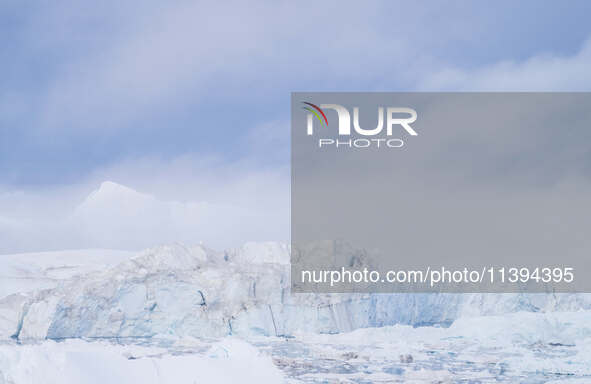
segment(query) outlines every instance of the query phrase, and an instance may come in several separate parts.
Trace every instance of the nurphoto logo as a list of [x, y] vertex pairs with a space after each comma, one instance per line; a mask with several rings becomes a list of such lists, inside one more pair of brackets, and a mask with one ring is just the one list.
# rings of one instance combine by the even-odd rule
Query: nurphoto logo
[[[338, 133], [337, 138], [319, 138], [318, 143], [319, 148], [327, 147], [344, 148], [363, 148], [376, 147], [401, 148], [405, 142], [399, 138], [391, 138], [396, 128], [402, 127], [402, 131], [412, 136], [416, 136], [419, 134], [409, 125], [417, 120], [417, 113], [414, 109], [397, 107], [378, 107], [377, 125], [375, 128], [367, 129], [362, 128], [359, 122], [359, 107], [353, 107], [353, 127], [354, 133], [363, 138], [346, 138], [351, 136], [351, 115], [348, 109], [341, 105], [335, 104], [323, 104], [319, 106], [309, 102], [301, 102], [305, 105], [301, 107], [307, 112], [307, 135], [314, 136], [314, 125], [316, 120], [321, 127], [328, 127], [329, 121], [324, 110], [333, 110], [337, 113]], [[385, 137], [383, 133], [384, 125], [386, 126]]]

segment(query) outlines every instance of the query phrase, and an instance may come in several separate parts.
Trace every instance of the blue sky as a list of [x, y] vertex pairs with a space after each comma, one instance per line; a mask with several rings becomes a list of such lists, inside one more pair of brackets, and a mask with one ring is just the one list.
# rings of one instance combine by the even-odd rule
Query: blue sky
[[[96, 241], [71, 243], [63, 233], [46, 233], [60, 213], [66, 216], [105, 180], [113, 180], [164, 201], [191, 202], [205, 201], [283, 215], [279, 226], [266, 216], [260, 220], [260, 239], [276, 238], [288, 229], [289, 179], [289, 98], [292, 91], [503, 90], [589, 90], [591, 86], [591, 27], [587, 19], [591, 9], [589, 1], [550, 2], [528, 1], [446, 1], [294, 2], [276, 1], [242, 2], [153, 1], [131, 2], [103, 1], [95, 3], [4, 0], [0, 5], [0, 243], [0, 252], [83, 246], [111, 246]], [[243, 240], [248, 236], [243, 233], [235, 236]]]
[[[29, 3], [9, 0], [0, 5], [1, 58], [0, 67], [0, 183], [6, 187], [32, 188], [36, 186], [79, 182], [97, 169], [148, 155], [166, 160], [185, 154], [216, 156], [221, 162], [250, 157], [263, 167], [287, 161], [289, 95], [291, 91], [451, 89], [455, 85], [428, 81], [441, 71], [474, 71], [503, 63], [522, 64], [533, 57], [566, 58], [578, 55], [591, 33], [587, 19], [591, 6], [588, 1], [572, 1], [567, 4], [532, 1], [490, 3], [465, 1], [420, 3], [409, 2], [323, 3], [270, 2], [213, 4], [209, 2], [154, 2], [82, 4], [74, 1]], [[284, 149], [262, 153], [252, 146], [252, 133], [274, 122], [278, 125], [264, 131]]]

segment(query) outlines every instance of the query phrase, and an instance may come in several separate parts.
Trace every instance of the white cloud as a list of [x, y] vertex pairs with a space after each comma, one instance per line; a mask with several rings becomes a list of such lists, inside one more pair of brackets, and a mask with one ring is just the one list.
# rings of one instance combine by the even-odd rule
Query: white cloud
[[[247, 162], [229, 164], [210, 159], [201, 159], [193, 157], [181, 157], [170, 160], [144, 159], [121, 163], [110, 168], [97, 171], [82, 183], [45, 190], [0, 193], [0, 253], [83, 248], [109, 248], [135, 250], [159, 244], [178, 241], [190, 244], [201, 242], [209, 246], [220, 249], [241, 245], [245, 242], [270, 240], [289, 241], [289, 172], [285, 169], [258, 169]], [[113, 180], [133, 186], [133, 189], [113, 182], [100, 182], [103, 180]]]
[[[100, 7], [100, 17], [91, 17], [85, 8], [40, 15], [52, 24], [32, 23], [36, 25], [59, 26], [62, 42], [48, 42], [53, 36], [31, 28], [31, 41], [47, 50], [67, 51], [71, 30], [84, 32], [85, 24], [103, 26], [84, 34], [83, 43], [93, 40], [92, 46], [60, 68], [34, 92], [40, 106], [38, 111], [28, 105], [30, 95], [14, 99], [10, 111], [36, 116], [35, 129], [56, 130], [47, 134], [27, 133], [54, 142], [91, 130], [118, 135], [125, 130], [142, 130], [137, 122], [157, 110], [171, 111], [176, 103], [190, 100], [196, 104], [223, 88], [225, 97], [237, 99], [255, 93], [265, 94], [265, 100], [276, 96], [277, 88], [287, 93], [296, 83], [321, 89], [334, 89], [339, 85], [350, 90], [392, 90], [392, 86], [423, 90], [587, 90], [591, 85], [591, 41], [573, 56], [539, 55], [523, 61], [506, 61], [474, 69], [451, 66], [428, 53], [444, 41], [471, 40], [466, 31], [480, 28], [478, 23], [462, 13], [463, 5], [456, 5], [445, 18], [440, 16], [450, 5], [437, 8], [398, 4], [392, 18], [382, 4], [371, 7], [362, 4], [340, 7], [341, 2], [315, 3], [313, 12], [298, 3], [235, 4], [182, 2], [164, 7], [158, 2], [138, 10], [133, 7], [117, 13], [115, 22], [104, 24], [113, 9]], [[174, 239], [193, 242], [202, 241], [220, 248], [248, 240], [287, 240], [289, 233], [289, 168], [285, 162], [264, 166], [249, 158], [236, 161], [198, 155], [175, 156], [169, 159], [143, 157], [120, 161], [111, 166], [99, 168], [75, 185], [0, 194], [0, 252], [85, 247], [137, 248]], [[133, 208], [117, 200], [73, 218], [77, 206], [105, 180], [113, 180], [151, 197]], [[266, 152], [272, 144], [278, 158], [287, 155], [287, 122], [273, 122], [253, 128], [242, 143], [253, 152]], [[213, 149], [234, 152], [235, 148], [220, 146]], [[429, 25], [436, 33], [424, 33], [424, 25]]]
[[[260, 94], [268, 101], [280, 88], [286, 95], [296, 86], [333, 87], [339, 83], [346, 89], [361, 79], [373, 89], [382, 89], [393, 82], [407, 82], [429, 62], [422, 60], [428, 55], [415, 40], [424, 40], [425, 36], [417, 33], [411, 39], [389, 30], [380, 11], [384, 4], [368, 7], [363, 4], [340, 7], [340, 2], [319, 3], [314, 5], [314, 11], [300, 4], [267, 2], [262, 6], [245, 3], [207, 3], [182, 2], [154, 8], [147, 7], [137, 14], [126, 13], [128, 28], [114, 28], [113, 34], [81, 57], [64, 65], [48, 85], [39, 116], [39, 126], [51, 130], [73, 130], [77, 132], [96, 129], [105, 132], [116, 129], [133, 129], [135, 122], [156, 111], [173, 109], [175, 104], [191, 101], [197, 105], [204, 98], [234, 99]], [[401, 4], [396, 8], [399, 13], [418, 14], [417, 18], [428, 17], [422, 7]], [[397, 19], [397, 28], [409, 30], [417, 29], [412, 20]]]
[[590, 91], [591, 84], [591, 39], [587, 41], [576, 54], [571, 56], [559, 56], [551, 54], [544, 54], [535, 56], [523, 61], [505, 61], [470, 70], [466, 70], [456, 67], [449, 67], [436, 71], [431, 75], [427, 75], [418, 84], [417, 88], [421, 90], [464, 91]]

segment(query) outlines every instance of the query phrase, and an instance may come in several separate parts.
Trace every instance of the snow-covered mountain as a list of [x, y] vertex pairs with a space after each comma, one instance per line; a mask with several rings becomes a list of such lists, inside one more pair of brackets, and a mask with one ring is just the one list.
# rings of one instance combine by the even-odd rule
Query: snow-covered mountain
[[[166, 188], [154, 186], [136, 189], [110, 181], [104, 181], [98, 185], [94, 183], [56, 190], [46, 194], [29, 192], [7, 193], [0, 191], [0, 255], [7, 254], [68, 249], [111, 249], [139, 251], [156, 245], [180, 242], [187, 244], [196, 244], [202, 242], [218, 249], [241, 246], [246, 241], [289, 240], [290, 218], [288, 192], [280, 193], [273, 189], [267, 190], [264, 184], [257, 190], [258, 181], [254, 186], [249, 181], [231, 187], [231, 193], [208, 189], [204, 186], [194, 186], [187, 190], [171, 191]], [[274, 193], [279, 193], [279, 198], [269, 197]]]
[[[270, 216], [259, 207], [252, 204], [229, 204], [216, 201], [203, 201], [198, 199], [185, 201], [164, 200], [147, 193], [139, 192], [129, 187], [106, 180], [77, 205], [67, 220], [67, 228], [71, 228], [82, 243], [96, 247], [139, 250], [157, 244], [169, 244], [177, 241], [192, 244], [204, 241], [215, 246], [237, 246], [248, 240], [264, 238], [279, 239], [288, 237], [287, 223], [290, 217], [283, 212], [275, 212]], [[228, 245], [229, 239], [243, 239]]]
[[142, 249], [146, 244], [169, 243], [174, 241], [201, 240], [194, 237], [204, 233], [204, 223], [211, 219], [212, 211], [218, 209], [220, 216], [227, 213], [224, 207], [217, 207], [204, 202], [190, 202], [162, 201], [151, 195], [139, 192], [129, 187], [112, 182], [106, 181], [88, 195], [74, 210], [68, 219], [71, 227], [75, 227], [79, 237], [89, 244], [128, 249]]

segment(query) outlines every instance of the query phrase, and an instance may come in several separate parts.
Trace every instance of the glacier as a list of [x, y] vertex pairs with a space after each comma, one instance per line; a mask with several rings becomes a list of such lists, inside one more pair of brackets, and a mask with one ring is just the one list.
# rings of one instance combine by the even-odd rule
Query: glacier
[[591, 297], [587, 294], [290, 294], [290, 246], [276, 242], [253, 242], [220, 252], [202, 245], [188, 246], [176, 243], [134, 252], [95, 249], [0, 256], [0, 384], [122, 382], [186, 383], [201, 382], [289, 383], [364, 382], [441, 382], [510, 383], [526, 379], [531, 383], [591, 381]]
[[[497, 315], [522, 311], [537, 312], [573, 311], [591, 308], [591, 296], [583, 294], [296, 294], [290, 294], [290, 250], [288, 245], [275, 242], [245, 243], [242, 247], [217, 252], [202, 245], [190, 246], [175, 244], [156, 247], [138, 253], [105, 251], [101, 265], [100, 251], [84, 251], [35, 255], [36, 263], [27, 264], [27, 257], [5, 257], [13, 262], [3, 262], [0, 306], [0, 340], [59, 340], [77, 338], [179, 338], [188, 337], [217, 338], [230, 335], [288, 337], [300, 333], [334, 334], [348, 332], [361, 328], [389, 326], [399, 324], [415, 326], [448, 326], [459, 318], [487, 315]], [[11, 283], [24, 276], [31, 289], [25, 290]], [[82, 266], [80, 260], [94, 260]]]

